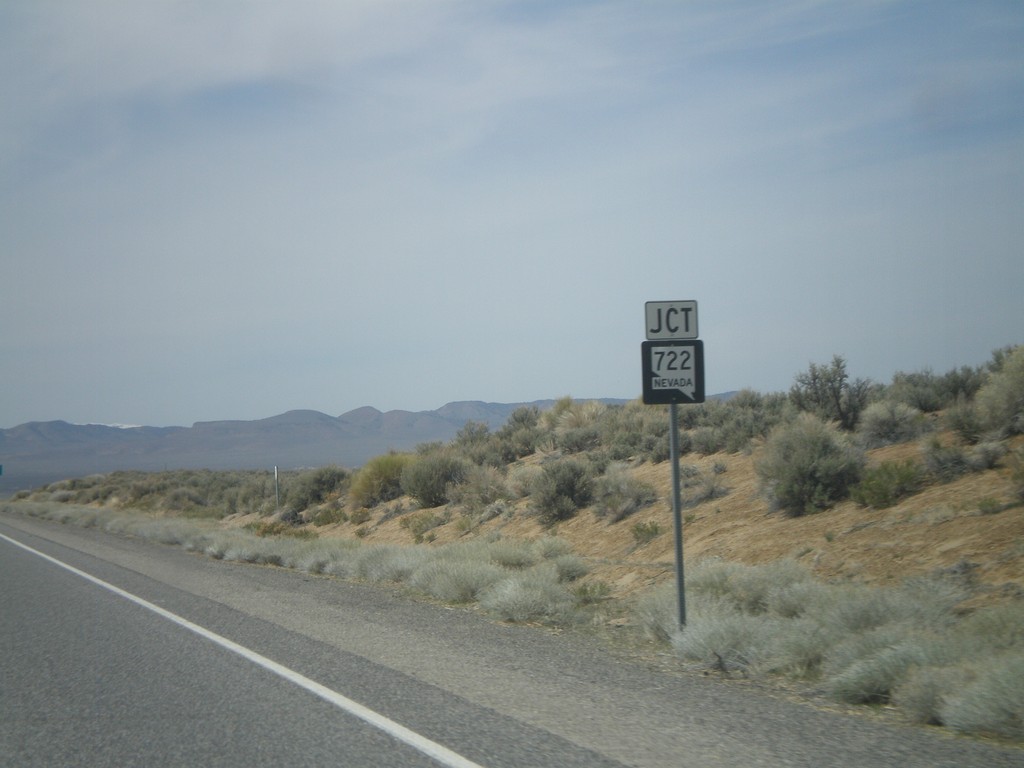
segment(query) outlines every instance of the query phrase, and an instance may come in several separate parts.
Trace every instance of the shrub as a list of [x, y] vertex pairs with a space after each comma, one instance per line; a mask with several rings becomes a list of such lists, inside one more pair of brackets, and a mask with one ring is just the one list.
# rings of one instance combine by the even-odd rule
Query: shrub
[[830, 603], [821, 606], [820, 621], [834, 628], [842, 637], [871, 631], [877, 628], [902, 622], [922, 628], [944, 631], [953, 623], [955, 609], [965, 596], [962, 588], [953, 581], [945, 579], [922, 579], [908, 581], [898, 588], [873, 588], [862, 586], [833, 587]]
[[816, 365], [812, 363], [806, 372], [798, 374], [790, 391], [790, 399], [799, 410], [811, 413], [826, 421], [835, 421], [842, 430], [851, 431], [856, 427], [861, 413], [866, 406], [869, 392], [869, 382], [862, 379], [850, 381], [847, 373], [845, 359], [835, 354], [830, 365]]
[[908, 680], [917, 668], [946, 663], [956, 652], [944, 642], [956, 618], [955, 609], [965, 596], [963, 590], [953, 582], [941, 580], [918, 580], [908, 582], [898, 589], [845, 588], [836, 592], [834, 602], [820, 615], [819, 622], [830, 630], [835, 640], [823, 668], [828, 689], [839, 699], [853, 703], [880, 703], [890, 701], [896, 691]]
[[714, 559], [700, 561], [692, 570], [687, 582], [692, 592], [712, 601], [720, 602], [742, 612], [753, 614], [761, 614], [767, 612], [772, 595], [791, 586], [811, 582], [810, 574], [794, 561], [786, 559], [759, 566], [750, 566]]
[[[721, 428], [713, 426], [700, 426], [686, 434], [689, 441], [689, 449], [703, 456], [711, 455], [724, 449], [724, 434]], [[679, 453], [683, 453], [682, 448]]]
[[945, 444], [936, 436], [924, 443], [921, 449], [924, 466], [928, 473], [937, 480], [941, 482], [949, 482], [970, 471], [970, 465], [967, 453], [962, 446], [954, 444]]
[[833, 696], [842, 701], [857, 704], [877, 704], [889, 702], [894, 692], [907, 678], [913, 669], [927, 662], [927, 650], [918, 633], [903, 625], [885, 627], [868, 634], [855, 636], [849, 643], [857, 647], [849, 663], [829, 670], [827, 688]]
[[537, 562], [538, 556], [533, 546], [526, 542], [500, 539], [488, 545], [488, 556], [490, 561], [504, 568], [517, 569], [525, 569]]
[[721, 604], [689, 601], [686, 626], [672, 637], [672, 641], [677, 653], [684, 658], [707, 663], [723, 672], [741, 671], [747, 672], [757, 664], [779, 630], [779, 620], [732, 611]]
[[[816, 676], [831, 643], [830, 633], [812, 617], [827, 603], [828, 586], [811, 581], [809, 574], [791, 560], [758, 566], [747, 566], [719, 561], [706, 561], [699, 564], [690, 578], [687, 625], [673, 640], [676, 650], [686, 658], [701, 661], [722, 672], [740, 671], [746, 674], [756, 671], [785, 674], [804, 678]], [[662, 609], [667, 612], [670, 608], [666, 602]], [[671, 628], [666, 614], [663, 620]]]
[[353, 511], [349, 516], [349, 522], [354, 525], [358, 526], [367, 522], [371, 519], [372, 515], [368, 509], [363, 508]]
[[668, 458], [668, 437], [669, 423], [666, 410], [662, 408], [647, 406], [639, 401], [633, 401], [623, 406], [610, 406], [599, 423], [601, 442], [608, 450], [611, 461], [622, 461], [635, 458], [657, 463]]
[[500, 516], [510, 519], [514, 516], [515, 508], [507, 500], [499, 500], [489, 504], [482, 510], [478, 513], [476, 518], [478, 522], [485, 522]]
[[[509, 440], [497, 434], [491, 434], [487, 425], [483, 423], [470, 421], [459, 431], [451, 444], [451, 449], [473, 465], [484, 466], [501, 467], [516, 458], [513, 451]], [[427, 453], [432, 451], [423, 451]]]
[[160, 506], [165, 510], [178, 512], [185, 511], [198, 506], [203, 506], [205, 501], [203, 497], [193, 488], [183, 486], [171, 490], [164, 495]]
[[684, 434], [689, 441], [689, 448], [703, 455], [708, 455], [722, 451], [733, 453], [747, 450], [754, 438], [764, 438], [775, 426], [792, 419], [793, 407], [786, 395], [778, 393], [763, 395], [745, 389], [726, 401], [713, 401], [683, 410], [685, 422], [692, 431]]
[[793, 517], [824, 509], [846, 496], [849, 488], [860, 479], [864, 464], [864, 455], [835, 429], [809, 414], [804, 414], [790, 425], [782, 426], [771, 432], [756, 470], [775, 507]]
[[339, 494], [344, 490], [349, 479], [349, 472], [337, 466], [326, 466], [321, 468], [301, 473], [293, 482], [287, 490], [286, 497], [289, 508], [297, 512], [324, 503], [333, 494]]
[[815, 581], [792, 560], [751, 567], [722, 561], [703, 561], [688, 575], [687, 626], [678, 628], [674, 585], [665, 584], [638, 600], [635, 610], [639, 626], [657, 641], [671, 641], [679, 655], [723, 672], [784, 674], [806, 679], [820, 679], [823, 688], [842, 701], [873, 704], [895, 701], [919, 722], [943, 723], [966, 732], [1020, 738], [1024, 663], [1024, 602], [985, 607], [963, 618], [962, 602], [970, 593], [958, 581], [947, 578], [909, 580], [897, 588], [876, 588], [863, 585], [829, 585]]
[[678, 598], [674, 583], [664, 583], [653, 590], [641, 596], [637, 601], [634, 607], [634, 612], [639, 626], [650, 639], [660, 643], [667, 643], [679, 630], [678, 617]]
[[[645, 435], [643, 442], [642, 453], [644, 459], [654, 464], [666, 461], [670, 458], [671, 454], [669, 440], [667, 436], [663, 437], [655, 435]], [[682, 434], [680, 438], [682, 441]]]
[[542, 471], [541, 467], [534, 465], [517, 465], [512, 467], [509, 471], [507, 479], [507, 488], [514, 498], [524, 498], [529, 496], [532, 492]]
[[919, 464], [911, 460], [903, 461], [886, 461], [875, 467], [866, 469], [860, 482], [851, 489], [851, 497], [859, 504], [877, 509], [890, 507], [902, 498], [917, 492], [923, 483], [923, 473]]
[[829, 648], [833, 641], [829, 629], [811, 618], [799, 618], [785, 621], [776, 621], [774, 625], [776, 631], [769, 641], [768, 650], [758, 662], [760, 671], [776, 674], [782, 674], [801, 679], [817, 679]]
[[542, 559], [555, 559], [564, 555], [571, 553], [572, 547], [568, 541], [560, 537], [548, 535], [534, 541], [532, 545], [534, 552]]
[[497, 434], [498, 441], [507, 450], [508, 460], [514, 460], [534, 453], [541, 431], [538, 425], [540, 418], [539, 409], [534, 406], [521, 406], [512, 413]]
[[445, 524], [448, 520], [447, 516], [438, 514], [429, 510], [428, 510], [403, 517], [400, 521], [400, 527], [404, 528], [410, 531], [416, 543], [423, 543], [426, 532]]
[[592, 425], [563, 430], [556, 432], [555, 443], [556, 447], [566, 453], [583, 453], [597, 448], [600, 444], [600, 433], [597, 427]]
[[940, 709], [941, 721], [956, 731], [979, 734], [992, 734], [1010, 739], [1024, 739], [1024, 656], [1008, 654], [985, 660], [978, 665], [976, 677], [955, 694], [950, 696]]
[[415, 571], [410, 580], [412, 586], [423, 591], [440, 600], [452, 603], [466, 603], [476, 600], [481, 592], [503, 578], [504, 573], [501, 568], [488, 562], [469, 559], [446, 559], [430, 560]]
[[982, 369], [964, 366], [959, 369], [953, 369], [942, 375], [937, 375], [929, 371], [895, 374], [886, 394], [888, 398], [904, 403], [925, 413], [933, 413], [949, 407], [958, 401], [969, 401], [974, 397], [983, 382], [985, 373]]
[[997, 514], [1004, 510], [1004, 505], [997, 500], [991, 497], [984, 497], [978, 503], [978, 512], [983, 515]]
[[405, 467], [415, 459], [411, 454], [391, 452], [369, 460], [356, 474], [352, 481], [350, 489], [350, 497], [356, 506], [370, 507], [399, 497], [402, 493], [401, 477]]
[[1005, 436], [1024, 433], [1024, 345], [1015, 348], [1006, 354], [998, 371], [991, 374], [988, 380], [976, 395], [976, 402], [981, 420], [986, 429]]
[[528, 572], [508, 577], [486, 588], [480, 595], [480, 606], [507, 621], [518, 622], [534, 621], [553, 622], [564, 621], [571, 613], [575, 605], [574, 597], [559, 582], [556, 574], [546, 570]]
[[1019, 449], [1011, 455], [1010, 462], [1010, 477], [1014, 494], [1018, 502], [1024, 502], [1024, 449]]
[[1008, 451], [1007, 446], [1001, 441], [983, 441], [974, 446], [969, 453], [967, 459], [969, 468], [975, 471], [981, 471], [995, 468]]
[[970, 657], [989, 656], [1011, 650], [1024, 651], [1024, 602], [1017, 601], [1009, 604], [986, 606], [969, 615], [956, 626], [954, 640], [964, 653]]
[[764, 603], [767, 611], [782, 618], [791, 619], [799, 618], [809, 615], [820, 615], [829, 601], [829, 588], [821, 583], [807, 578], [781, 582], [770, 589], [765, 597]]
[[521, 429], [531, 429], [537, 427], [540, 419], [540, 410], [535, 406], [520, 406], [511, 413], [506, 422], [499, 431], [501, 433], [508, 433], [515, 432]]
[[607, 406], [598, 401], [575, 401], [567, 397], [559, 400], [551, 410], [544, 414], [544, 419], [556, 433], [562, 433], [583, 428], [596, 426], [607, 410]]
[[594, 513], [599, 517], [607, 517], [610, 523], [617, 522], [639, 510], [657, 501], [657, 492], [653, 486], [632, 476], [623, 463], [612, 463], [607, 467], [605, 473], [594, 482]]
[[971, 676], [967, 670], [958, 667], [924, 666], [911, 671], [904, 682], [896, 687], [892, 694], [893, 703], [913, 722], [931, 725], [943, 725], [941, 710], [951, 692], [963, 689], [969, 683]]
[[462, 482], [466, 475], [470, 466], [465, 459], [445, 450], [416, 458], [405, 466], [400, 477], [400, 484], [403, 491], [415, 499], [424, 507], [435, 507], [446, 504], [449, 500], [452, 487]]
[[494, 467], [486, 466], [472, 466], [467, 468], [461, 483], [453, 486], [448, 489], [450, 500], [465, 507], [467, 513], [474, 514], [480, 514], [486, 509], [497, 502], [506, 501], [511, 497], [504, 477], [501, 471]]
[[338, 506], [326, 506], [316, 511], [310, 521], [317, 527], [347, 522], [349, 518], [348, 514]]
[[868, 405], [864, 410], [857, 430], [862, 443], [867, 449], [886, 445], [906, 442], [920, 437], [928, 427], [926, 420], [920, 411], [906, 404], [891, 400], [883, 400]]
[[456, 449], [463, 451], [471, 451], [484, 445], [489, 442], [491, 437], [489, 427], [484, 422], [467, 421], [465, 425], [458, 431], [451, 445]]
[[584, 506], [590, 502], [593, 494], [593, 484], [588, 467], [581, 462], [571, 459], [563, 459], [545, 465], [536, 480], [532, 494], [532, 498], [539, 517], [545, 525], [551, 525], [559, 521], [568, 519], [574, 516], [580, 507]]
[[[264, 520], [246, 525], [245, 528], [259, 537], [266, 537], [288, 535], [295, 535], [305, 533], [296, 530], [289, 524], [280, 520]], [[316, 536], [315, 532], [310, 531], [308, 536], [312, 538]]]
[[974, 444], [980, 440], [985, 429], [977, 408], [974, 402], [962, 399], [958, 399], [943, 415], [943, 422], [946, 427], [954, 432], [959, 439], [968, 444]]
[[718, 471], [702, 472], [696, 466], [688, 467], [684, 465], [681, 470], [693, 470], [688, 472], [682, 471], [681, 487], [685, 492], [681, 501], [682, 507], [692, 507], [704, 502], [727, 495], [728, 491]]
[[571, 553], [566, 553], [554, 557], [551, 561], [555, 567], [557, 575], [559, 581], [563, 582], [568, 581], [574, 581], [584, 576], [590, 571], [583, 558]]
[[659, 524], [653, 520], [649, 522], [638, 522], [634, 524], [631, 530], [637, 546], [641, 546], [651, 541], [661, 534], [661, 529]]
[[388, 545], [378, 545], [357, 550], [353, 558], [352, 572], [355, 577], [372, 582], [400, 582], [407, 581], [415, 570], [424, 562], [428, 555], [427, 549], [423, 548]]
[[284, 565], [310, 573], [330, 573], [341, 576], [349, 575], [350, 562], [354, 552], [359, 546], [358, 542], [350, 540], [332, 539], [328, 540], [319, 539], [308, 542], [294, 552], [290, 559]]
[[606, 582], [600, 581], [591, 581], [576, 586], [572, 588], [571, 592], [579, 605], [583, 606], [596, 604], [608, 599], [611, 595], [611, 588]]

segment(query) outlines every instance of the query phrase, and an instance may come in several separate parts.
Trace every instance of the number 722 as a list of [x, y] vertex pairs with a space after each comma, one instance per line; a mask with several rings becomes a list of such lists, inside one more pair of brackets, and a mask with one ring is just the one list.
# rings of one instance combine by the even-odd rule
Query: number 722
[[687, 371], [691, 370], [691, 364], [692, 354], [691, 350], [687, 349], [673, 350], [675, 349], [651, 349], [652, 355], [653, 370], [658, 372], [665, 371]]

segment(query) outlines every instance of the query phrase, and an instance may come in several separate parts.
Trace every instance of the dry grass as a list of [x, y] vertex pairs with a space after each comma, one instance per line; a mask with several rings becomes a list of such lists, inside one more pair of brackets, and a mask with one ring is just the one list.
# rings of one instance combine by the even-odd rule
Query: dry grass
[[[717, 474], [727, 493], [698, 503], [685, 510], [684, 549], [687, 562], [713, 558], [752, 565], [793, 558], [822, 581], [855, 580], [870, 584], [895, 585], [907, 578], [949, 569], [968, 569], [978, 586], [978, 603], [1024, 595], [1024, 507], [1016, 506], [985, 515], [985, 498], [1008, 504], [1015, 502], [1013, 482], [1008, 465], [967, 475], [949, 483], [930, 486], [884, 510], [873, 510], [848, 501], [817, 514], [792, 519], [772, 513], [760, 490], [754, 467], [758, 449], [749, 454], [717, 454], [683, 459], [708, 477]], [[590, 565], [587, 579], [608, 583], [615, 598], [627, 597], [672, 579], [674, 556], [669, 462], [631, 467], [631, 476], [655, 489], [657, 501], [612, 525], [586, 509], [553, 529]], [[449, 522], [433, 529], [433, 546], [474, 538], [538, 539], [552, 532], [528, 513], [529, 499], [509, 503], [514, 513], [490, 519], [470, 529]], [[411, 536], [398, 517], [388, 518], [389, 503], [374, 511], [364, 542], [407, 544]], [[869, 451], [870, 464], [919, 457], [917, 442]], [[632, 530], [636, 523], [657, 525], [664, 533], [639, 546]], [[323, 536], [353, 538], [353, 526], [343, 523], [317, 529]], [[525, 468], [539, 464], [543, 457], [535, 455], [517, 463]], [[400, 499], [390, 504], [408, 505], [409, 501]], [[1019, 437], [1012, 447], [1024, 445]]]

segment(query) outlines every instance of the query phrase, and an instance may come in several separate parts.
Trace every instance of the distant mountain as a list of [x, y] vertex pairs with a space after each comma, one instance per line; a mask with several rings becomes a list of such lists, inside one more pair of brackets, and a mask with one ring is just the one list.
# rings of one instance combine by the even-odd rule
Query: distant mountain
[[[260, 420], [196, 422], [192, 427], [120, 427], [100, 425], [75, 425], [64, 421], [32, 422], [0, 431], [0, 498], [61, 479], [118, 470], [210, 469], [295, 468], [336, 464], [357, 468], [370, 458], [392, 450], [407, 450], [426, 442], [451, 440], [468, 421], [485, 423], [491, 430], [499, 428], [516, 408], [527, 404], [546, 410], [555, 403], [554, 399], [525, 403], [504, 404], [469, 401], [450, 403], [436, 410], [416, 412], [397, 410], [383, 412], [371, 407], [359, 408], [336, 417], [312, 410], [295, 410]], [[603, 400], [621, 404], [626, 400]]]

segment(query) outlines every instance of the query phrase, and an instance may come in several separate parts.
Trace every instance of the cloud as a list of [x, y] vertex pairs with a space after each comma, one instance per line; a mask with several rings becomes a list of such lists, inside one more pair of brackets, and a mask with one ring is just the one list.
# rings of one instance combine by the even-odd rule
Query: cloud
[[[630, 397], [639, 393], [637, 350], [645, 300], [696, 298], [708, 347], [709, 389], [783, 388], [808, 362], [846, 353], [855, 374], [884, 378], [900, 367], [975, 364], [1019, 333], [1020, 226], [1014, 205], [1024, 191], [1024, 78], [1021, 67], [1024, 15], [1003, 4], [787, 3], [481, 3], [469, 2], [132, 3], [109, 0], [80, 7], [12, 3], [0, 9], [0, 64], [13, 75], [0, 82], [0, 233], [10, 269], [0, 288], [0, 322], [21, 332], [0, 342], [0, 351], [18, 361], [9, 389], [18, 392], [0, 422], [61, 416], [83, 421], [158, 423], [267, 415], [293, 407], [435, 407], [449, 399], [531, 399], [568, 393]], [[932, 314], [943, 301], [985, 305], [985, 312]], [[86, 393], [57, 383], [72, 368]]]

